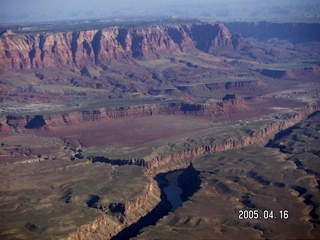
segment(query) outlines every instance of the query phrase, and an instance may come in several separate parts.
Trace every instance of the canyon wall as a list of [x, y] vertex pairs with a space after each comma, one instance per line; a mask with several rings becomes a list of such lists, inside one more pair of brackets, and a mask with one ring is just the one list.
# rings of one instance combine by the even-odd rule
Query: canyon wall
[[266, 75], [264, 76], [280, 79], [284, 78], [309, 77], [314, 75], [318, 75], [320, 72], [320, 66], [315, 66], [313, 67], [307, 67], [290, 69], [282, 70], [284, 69], [279, 70], [275, 69], [265, 69], [261, 70], [261, 74]]
[[171, 24], [154, 26], [136, 27], [111, 27], [103, 29], [85, 30], [50, 33], [16, 34], [12, 31], [8, 31], [0, 36], [0, 69], [23, 69], [38, 68], [59, 67], [64, 66], [81, 69], [88, 65], [99, 65], [103, 66], [112, 60], [123, 61], [130, 62], [131, 58], [144, 60], [158, 58], [163, 54], [171, 54], [191, 51], [195, 49], [212, 54], [220, 51], [241, 49], [248, 44], [243, 38], [239, 36], [256, 38], [259, 40], [267, 40], [271, 38], [285, 39], [295, 43], [297, 42], [320, 41], [320, 24], [288, 23], [269, 23], [265, 22], [255, 23], [205, 23]]
[[149, 170], [150, 173], [156, 172], [158, 173], [185, 167], [190, 163], [190, 159], [208, 154], [232, 149], [236, 148], [240, 148], [256, 144], [271, 136], [270, 135], [288, 128], [291, 127], [314, 112], [320, 110], [320, 104], [312, 106], [310, 105], [299, 112], [294, 114], [288, 114], [284, 120], [275, 120], [272, 122], [267, 124], [250, 135], [239, 138], [232, 138], [211, 145], [199, 146], [189, 150], [183, 150], [172, 153], [159, 156], [149, 160], [141, 159], [111, 159], [101, 156], [92, 157], [90, 161], [94, 162], [98, 161], [111, 164], [124, 165], [135, 165], [143, 167]]
[[[185, 168], [184, 174], [180, 175], [178, 180], [182, 188], [185, 188], [183, 198], [185, 199], [190, 195], [188, 190], [192, 184], [196, 187], [199, 186], [198, 181], [200, 181], [199, 176], [193, 168], [190, 160], [195, 157], [203, 156], [203, 155], [235, 148], [240, 148], [258, 143], [267, 138], [272, 134], [287, 129], [291, 127], [314, 112], [320, 110], [320, 105], [316, 105], [314, 106], [309, 106], [297, 113], [287, 115], [284, 120], [277, 120], [270, 123], [252, 133], [248, 136], [243, 137], [239, 139], [229, 139], [225, 141], [211, 145], [205, 146], [200, 146], [190, 150], [185, 150], [170, 154], [157, 157], [148, 161], [143, 159], [111, 159], [101, 156], [91, 158], [91, 163], [100, 162], [104, 162], [109, 164], [122, 165], [135, 165], [146, 168], [146, 174], [150, 176], [151, 179], [161, 172], [166, 172], [178, 169]], [[122, 205], [120, 209], [125, 219], [132, 213], [136, 211], [138, 206], [143, 206], [144, 199], [147, 199], [143, 197], [128, 203]], [[77, 234], [73, 235], [71, 239], [81, 239], [86, 238], [89, 236], [94, 236], [95, 233], [103, 229], [103, 227], [91, 229], [92, 224], [89, 224], [90, 228], [89, 230], [88, 227], [80, 228]], [[119, 225], [118, 232], [125, 228], [125, 225]], [[107, 206], [101, 209], [106, 209], [106, 211], [110, 211], [110, 206]], [[189, 178], [193, 179], [190, 184]], [[103, 219], [100, 223], [104, 223]]]
[[[67, 239], [70, 240], [93, 239], [109, 239], [119, 233], [119, 232], [133, 223], [137, 222], [140, 218], [144, 216], [154, 209], [153, 208], [161, 202], [160, 196], [161, 192], [155, 180], [151, 179], [150, 178], [150, 182], [140, 196], [125, 203], [112, 203], [105, 206], [99, 203], [95, 204], [94, 208], [98, 209], [103, 215], [99, 218], [92, 222], [84, 225], [79, 228], [76, 232], [70, 235]], [[107, 217], [106, 213], [110, 216], [110, 214], [114, 217]]]
[[0, 37], [0, 69], [19, 69], [42, 68], [66, 66], [73, 67], [81, 69], [87, 65], [103, 65], [112, 60], [122, 60], [130, 58], [141, 59], [156, 59], [162, 54], [171, 54], [177, 52], [184, 52], [196, 49], [209, 53], [213, 53], [219, 49], [232, 49], [239, 45], [240, 38], [232, 36], [226, 27], [222, 24], [206, 24], [173, 24], [165, 26], [130, 27], [126, 28], [116, 27], [105, 28], [107, 29], [68, 32], [29, 34], [5, 34]]
[[267, 88], [267, 85], [263, 80], [260, 79], [256, 80], [248, 80], [230, 81], [218, 82], [201, 84], [193, 85], [184, 85], [176, 86], [177, 89], [182, 92], [193, 93], [191, 92], [198, 91], [202, 92], [209, 91], [241, 91], [248, 90], [255, 91], [262, 90]]
[[[111, 218], [104, 215], [92, 222], [80, 227], [77, 231], [69, 236], [70, 240], [111, 238], [130, 225], [136, 222], [157, 206], [161, 200], [160, 195], [160, 190], [153, 179], [157, 173], [165, 172], [188, 167], [192, 158], [198, 157], [217, 152], [235, 148], [239, 148], [252, 145], [270, 137], [273, 133], [289, 128], [315, 111], [320, 109], [319, 105], [309, 106], [294, 114], [287, 114], [281, 119], [277, 119], [267, 124], [249, 135], [238, 138], [232, 138], [209, 145], [204, 145], [195, 147], [189, 150], [182, 150], [158, 156], [148, 160], [144, 159], [109, 159], [103, 156], [95, 156], [91, 157], [91, 162], [102, 162], [119, 165], [134, 165], [142, 167], [146, 169], [146, 173], [150, 178], [150, 184], [140, 196], [127, 202], [112, 203], [105, 205], [98, 202], [92, 206], [103, 214], [107, 213], [112, 216]], [[102, 119], [108, 119], [117, 116], [108, 114], [108, 110], [87, 111], [78, 113], [72, 113], [65, 115], [60, 115], [59, 121], [53, 120], [49, 117], [37, 117], [36, 119], [43, 119], [47, 122], [53, 121], [56, 125], [52, 124], [51, 126], [59, 126], [59, 124], [76, 124], [78, 120], [85, 121], [99, 121]], [[153, 112], [152, 104], [147, 106], [140, 106], [138, 111], [137, 106], [126, 109], [126, 113], [121, 113], [119, 117], [133, 116], [138, 117], [142, 116], [140, 110], [147, 116]], [[186, 111], [205, 111], [205, 109], [211, 107], [194, 104], [184, 106], [180, 104], [171, 106], [182, 114]], [[7, 126], [11, 125], [12, 128], [17, 128], [20, 123], [27, 125], [31, 122], [32, 117], [9, 117]], [[222, 105], [242, 104], [242, 100], [236, 98], [232, 95], [227, 95], [228, 100], [223, 102]], [[114, 109], [114, 114], [118, 111], [124, 111], [125, 107], [118, 109]]]
[[244, 106], [242, 98], [236, 98], [225, 101], [216, 103], [197, 104], [189, 103], [172, 103], [168, 105], [157, 105], [153, 104], [103, 109], [97, 110], [74, 112], [49, 116], [36, 115], [34, 116], [26, 115], [28, 116], [19, 116], [9, 115], [4, 118], [0, 119], [0, 131], [10, 131], [10, 129], [18, 132], [27, 129], [36, 129], [44, 127], [57, 127], [67, 125], [74, 125], [78, 123], [85, 122], [101, 121], [103, 120], [125, 118], [133, 118], [148, 117], [158, 115], [177, 115], [200, 116], [220, 116], [224, 114], [226, 115], [237, 112], [241, 106]]

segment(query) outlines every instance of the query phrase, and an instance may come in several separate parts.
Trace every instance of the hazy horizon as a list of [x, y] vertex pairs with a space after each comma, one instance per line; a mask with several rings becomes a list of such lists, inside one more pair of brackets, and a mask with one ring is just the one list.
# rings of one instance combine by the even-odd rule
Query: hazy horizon
[[104, 18], [123, 17], [132, 17], [143, 16], [147, 17], [168, 16], [204, 18], [221, 21], [261, 21], [265, 20], [274, 21], [299, 21], [320, 22], [320, 3], [316, 0], [305, 0], [302, 2], [299, 0], [267, 0], [263, 1], [249, 0], [200, 0], [196, 1], [188, 0], [157, 0], [150, 0], [147, 2], [143, 0], [138, 0], [134, 1], [124, 0], [111, 1], [105, 0], [57, 0], [53, 1], [49, 0], [10, 0], [0, 2], [0, 24], [17, 23], [24, 23], [54, 21]]

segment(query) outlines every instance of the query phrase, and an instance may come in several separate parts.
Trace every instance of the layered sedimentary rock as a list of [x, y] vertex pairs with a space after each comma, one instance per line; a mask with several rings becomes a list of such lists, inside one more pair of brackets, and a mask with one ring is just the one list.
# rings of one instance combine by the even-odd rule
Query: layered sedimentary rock
[[255, 144], [264, 140], [273, 133], [278, 132], [291, 127], [315, 111], [320, 110], [320, 105], [316, 105], [312, 106], [311, 105], [297, 113], [286, 116], [284, 120], [278, 120], [267, 124], [262, 128], [247, 136], [240, 138], [231, 138], [225, 141], [220, 142], [210, 145], [196, 147], [192, 149], [179, 151], [167, 155], [159, 156], [149, 160], [139, 159], [110, 159], [102, 156], [96, 157], [92, 157], [92, 162], [103, 162], [111, 164], [124, 165], [135, 165], [147, 168], [149, 170], [152, 172], [157, 171], [157, 172], [168, 171], [169, 168], [171, 171], [174, 165], [177, 168], [188, 165], [191, 158], [196, 157], [202, 156], [206, 154], [228, 150], [235, 148], [240, 148], [248, 146]]
[[315, 66], [313, 67], [309, 67], [290, 69], [285, 70], [269, 69], [264, 69], [260, 72], [264, 75], [270, 77], [279, 79], [284, 78], [285, 78], [306, 77], [318, 74], [320, 73], [320, 68], [319, 66]]
[[99, 30], [94, 30], [67, 32], [32, 34], [26, 35], [20, 34], [2, 35], [0, 38], [0, 69], [22, 69], [65, 66], [74, 67], [81, 69], [87, 65], [102, 65], [111, 60], [122, 60], [130, 58], [143, 59], [153, 59], [158, 58], [162, 53], [170, 54], [177, 52], [184, 52], [196, 49], [209, 53], [213, 53], [219, 49], [227, 49], [231, 50], [240, 47], [242, 39], [231, 35], [227, 28], [222, 24], [179, 24], [167, 26], [154, 26], [130, 28], [112, 27]]
[[[170, 206], [161, 199], [161, 192], [157, 183], [153, 178], [153, 177], [161, 172], [161, 169], [154, 169], [150, 175], [150, 182], [141, 195], [134, 199], [126, 202], [104, 204], [99, 201], [90, 206], [104, 213], [113, 215], [116, 218], [111, 219], [106, 216], [101, 217], [92, 222], [82, 226], [74, 233], [67, 238], [69, 240], [92, 239], [109, 239], [117, 234], [127, 227], [136, 222], [142, 217], [143, 217], [156, 207], [158, 211], [165, 212], [170, 210]], [[192, 164], [188, 163], [183, 165], [172, 165], [171, 167], [167, 167], [166, 171], [171, 171], [177, 169], [185, 169], [179, 179], [179, 183], [184, 190], [186, 198], [199, 188], [201, 181], [199, 177], [199, 172], [193, 168]], [[104, 162], [102, 158], [93, 162]], [[151, 220], [156, 216], [149, 216]], [[185, 184], [189, 182], [193, 182], [193, 184]], [[122, 165], [118, 160], [117, 164]], [[156, 215], [159, 213], [152, 213]], [[113, 221], [117, 218], [116, 222]]]
[[[183, 174], [179, 177], [181, 182], [184, 183], [190, 183], [190, 181], [186, 181], [187, 178], [195, 178], [191, 182], [197, 185], [197, 175], [190, 163], [190, 159], [207, 154], [230, 149], [243, 147], [255, 144], [260, 141], [267, 138], [272, 134], [288, 128], [305, 118], [312, 113], [320, 109], [320, 105], [310, 106], [297, 113], [286, 116], [286, 120], [280, 120], [272, 122], [266, 125], [248, 136], [238, 139], [229, 139], [223, 142], [205, 146], [200, 146], [190, 150], [186, 150], [167, 155], [156, 157], [150, 160], [138, 159], [119, 159], [115, 160], [100, 156], [101, 157], [92, 157], [91, 162], [103, 162], [118, 165], [135, 165], [146, 168], [150, 177], [154, 177], [158, 173], [170, 171], [177, 169], [186, 168], [185, 177]], [[98, 220], [97, 221], [98, 228], [92, 228], [92, 224], [80, 229], [77, 234], [72, 235], [71, 239], [82, 239], [91, 235], [92, 236], [104, 227], [105, 220]], [[136, 211], [137, 206], [143, 204], [145, 198], [127, 204], [122, 204], [119, 208], [124, 216], [128, 216], [132, 210], [132, 212]], [[110, 206], [104, 207], [97, 204], [97, 208], [108, 211], [110, 211]], [[122, 225], [117, 230], [119, 231], [126, 226]], [[185, 191], [185, 198], [188, 197], [188, 191]], [[190, 184], [184, 186], [182, 183], [182, 187], [190, 187]], [[119, 204], [113, 206], [115, 207], [119, 206]]]
[[263, 80], [257, 79], [259, 80], [248, 80], [244, 81], [240, 80], [238, 81], [234, 81], [218, 82], [193, 85], [187, 86], [189, 85], [184, 85], [176, 86], [177, 89], [182, 92], [186, 92], [201, 91], [201, 92], [206, 91], [238, 91], [249, 90], [254, 91], [266, 89], [267, 85]]
[[241, 98], [229, 99], [231, 100], [215, 103], [198, 104], [188, 103], [173, 103], [169, 105], [155, 105], [151, 104], [147, 105], [143, 105], [95, 110], [88, 111], [74, 112], [49, 116], [43, 116], [39, 115], [31, 116], [16, 116], [10, 115], [0, 121], [5, 130], [9, 128], [16, 130], [26, 129], [35, 129], [43, 127], [56, 127], [66, 125], [74, 125], [81, 122], [91, 122], [111, 119], [148, 117], [156, 115], [178, 115], [201, 116], [218, 116], [230, 114], [238, 111], [243, 106], [243, 101]]
[[115, 218], [112, 220], [105, 215], [98, 219], [92, 222], [80, 227], [76, 232], [70, 235], [67, 239], [69, 240], [92, 239], [109, 239], [114, 236], [118, 233], [123, 229], [133, 223], [138, 221], [138, 220], [149, 212], [161, 201], [160, 196], [160, 190], [155, 181], [156, 180], [150, 179], [150, 183], [145, 190], [141, 195], [134, 199], [128, 202], [124, 203], [114, 203], [107, 206], [98, 203], [94, 207], [103, 212], [103, 213], [114, 214]]

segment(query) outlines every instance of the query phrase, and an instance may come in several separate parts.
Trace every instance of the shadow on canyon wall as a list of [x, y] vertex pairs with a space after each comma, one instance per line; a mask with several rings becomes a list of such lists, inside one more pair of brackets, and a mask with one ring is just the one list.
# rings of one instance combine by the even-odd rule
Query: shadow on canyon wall
[[172, 208], [172, 204], [168, 201], [165, 191], [164, 193], [164, 188], [170, 185], [170, 180], [166, 179], [166, 175], [178, 172], [182, 172], [176, 179], [179, 187], [182, 189], [181, 199], [184, 203], [187, 199], [199, 190], [201, 185], [200, 172], [195, 169], [191, 162], [187, 169], [170, 171], [165, 173], [159, 173], [155, 178], [161, 190], [161, 202], [151, 211], [146, 215], [138, 220], [137, 222], [132, 224], [120, 232], [115, 236], [110, 239], [114, 240], [123, 239], [127, 239], [138, 236], [143, 228], [151, 225], [155, 225], [158, 220], [167, 215], [171, 212]]

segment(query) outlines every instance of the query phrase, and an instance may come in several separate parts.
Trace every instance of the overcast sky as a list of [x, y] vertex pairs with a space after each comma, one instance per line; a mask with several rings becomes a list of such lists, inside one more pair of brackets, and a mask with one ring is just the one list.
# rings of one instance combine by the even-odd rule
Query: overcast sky
[[111, 18], [117, 16], [174, 16], [201, 17], [216, 20], [265, 20], [279, 18], [285, 19], [289, 16], [293, 16], [305, 18], [319, 19], [320, 11], [320, 0], [195, 0], [98, 0], [0, 0], [0, 23], [9, 23], [18, 22], [22, 23], [42, 21], [67, 20], [83, 19], [102, 18]]

